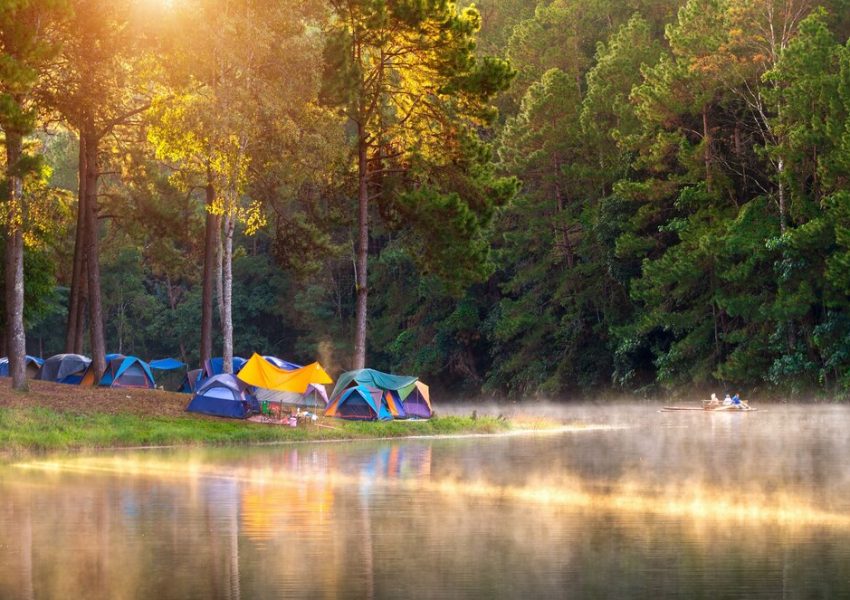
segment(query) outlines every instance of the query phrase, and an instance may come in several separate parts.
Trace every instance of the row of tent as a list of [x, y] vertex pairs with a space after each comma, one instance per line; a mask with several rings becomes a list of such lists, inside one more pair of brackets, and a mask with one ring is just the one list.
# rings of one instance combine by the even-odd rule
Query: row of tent
[[[202, 368], [188, 371], [180, 386], [180, 391], [193, 394], [187, 411], [227, 417], [244, 418], [260, 411], [261, 403], [278, 403], [324, 411], [327, 416], [353, 420], [427, 419], [432, 415], [429, 388], [416, 377], [391, 375], [371, 369], [349, 371], [341, 375], [329, 397], [324, 385], [333, 382], [318, 362], [303, 366], [271, 356], [254, 355], [249, 360], [233, 357], [233, 374], [223, 373], [223, 359], [215, 358], [205, 361]], [[169, 358], [147, 362], [137, 357], [114, 354], [107, 355], [107, 369], [99, 381], [95, 381], [91, 358], [76, 354], [59, 354], [45, 360], [27, 355], [26, 360], [27, 376], [36, 379], [71, 384], [134, 388], [155, 388], [154, 371], [177, 371], [186, 367], [185, 363]], [[0, 376], [9, 376], [8, 360], [0, 357]]]
[[[91, 359], [77, 354], [59, 354], [42, 361], [40, 368], [34, 378], [42, 380], [70, 384], [126, 388], [155, 388], [154, 368], [179, 368], [184, 364], [170, 359], [149, 363], [137, 357], [118, 354], [106, 354], [106, 370], [99, 380], [95, 381], [95, 375]], [[27, 356], [27, 365], [40, 359]], [[170, 366], [172, 361], [178, 363], [178, 367]], [[158, 362], [166, 363], [157, 367]]]
[[260, 402], [276, 402], [315, 409], [323, 407], [325, 416], [354, 420], [428, 419], [432, 414], [429, 388], [417, 378], [391, 375], [371, 369], [364, 369], [342, 373], [329, 398], [323, 384], [333, 382], [318, 363], [303, 366], [256, 354], [247, 361], [234, 364], [234, 375], [219, 373], [198, 381], [187, 410], [212, 415], [245, 418], [260, 409]]

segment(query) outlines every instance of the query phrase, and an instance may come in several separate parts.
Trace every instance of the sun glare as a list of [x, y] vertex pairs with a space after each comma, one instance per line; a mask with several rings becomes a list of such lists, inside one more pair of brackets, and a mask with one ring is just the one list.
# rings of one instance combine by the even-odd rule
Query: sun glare
[[15, 464], [16, 468], [54, 473], [97, 473], [137, 477], [155, 477], [160, 480], [197, 479], [201, 478], [237, 481], [263, 488], [302, 488], [309, 483], [338, 488], [363, 486], [365, 476], [370, 486], [420, 493], [430, 493], [452, 498], [496, 499], [541, 507], [564, 508], [616, 515], [637, 513], [672, 517], [695, 524], [720, 523], [755, 526], [815, 526], [850, 529], [850, 516], [815, 506], [808, 499], [788, 493], [763, 494], [736, 492], [690, 484], [682, 488], [647, 489], [638, 482], [623, 481], [604, 492], [595, 491], [585, 486], [580, 479], [568, 479], [517, 486], [496, 484], [485, 481], [460, 481], [449, 478], [400, 479], [328, 472], [273, 470], [241, 466], [226, 468], [197, 462], [177, 463], [148, 458], [97, 457], [54, 461], [37, 461]]

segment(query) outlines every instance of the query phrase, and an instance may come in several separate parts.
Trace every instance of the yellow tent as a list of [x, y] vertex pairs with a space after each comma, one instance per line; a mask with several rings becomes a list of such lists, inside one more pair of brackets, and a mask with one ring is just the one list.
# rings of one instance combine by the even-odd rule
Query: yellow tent
[[250, 385], [274, 391], [294, 392], [301, 394], [305, 393], [310, 384], [321, 384], [332, 383], [332, 380], [319, 363], [315, 362], [296, 370], [287, 371], [276, 366], [269, 362], [261, 356], [255, 353], [242, 368], [236, 377]]

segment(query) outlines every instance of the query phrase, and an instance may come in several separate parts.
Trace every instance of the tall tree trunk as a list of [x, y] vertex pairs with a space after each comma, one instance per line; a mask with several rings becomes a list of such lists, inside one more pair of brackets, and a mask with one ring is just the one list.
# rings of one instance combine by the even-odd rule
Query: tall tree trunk
[[82, 328], [79, 321], [83, 316], [81, 308], [83, 293], [83, 288], [88, 284], [84, 279], [85, 274], [83, 267], [85, 252], [85, 203], [86, 197], [85, 190], [87, 170], [86, 166], [85, 137], [80, 133], [79, 140], [78, 175], [79, 181], [77, 216], [72, 274], [65, 342], [65, 353], [78, 353], [78, 338], [81, 334]]
[[115, 321], [117, 332], [118, 343], [117, 352], [119, 354], [123, 354], [123, 338], [124, 330], [125, 308], [123, 304], [119, 305], [118, 312], [116, 316]]
[[98, 180], [99, 176], [97, 160], [99, 141], [93, 124], [90, 120], [86, 127], [86, 178], [86, 221], [85, 225], [86, 237], [88, 283], [89, 327], [92, 358], [95, 380], [99, 381], [106, 369], [105, 358], [105, 344], [100, 283], [99, 258], [99, 239], [97, 196]]
[[216, 252], [215, 256], [216, 262], [215, 269], [216, 300], [219, 316], [219, 321], [220, 327], [223, 327], [224, 315], [223, 288], [223, 254], [222, 223], [222, 217], [218, 216], [216, 224], [215, 239], [215, 246]]
[[[72, 352], [78, 354], [83, 354], [87, 322], [88, 300], [88, 261], [86, 255], [86, 238], [84, 233], [84, 236], [81, 240], [81, 250], [82, 258], [81, 263], [80, 292], [80, 297], [77, 309], [76, 330], [74, 336], [74, 347]], [[85, 212], [83, 218], [85, 224]], [[85, 226], [83, 226], [83, 233], [85, 230]]]
[[359, 239], [355, 258], [356, 276], [355, 282], [356, 294], [355, 337], [354, 346], [353, 369], [364, 369], [366, 362], [366, 354], [368, 279], [367, 267], [368, 261], [368, 174], [367, 151], [365, 136], [362, 125], [358, 123], [358, 178], [359, 182], [358, 197], [358, 219]]
[[232, 260], [233, 238], [235, 224], [233, 215], [227, 213], [224, 218], [223, 280], [222, 301], [222, 319], [223, 355], [223, 372], [228, 373], [233, 373], [233, 333], [232, 310]]
[[213, 306], [213, 293], [215, 273], [216, 249], [216, 232], [218, 228], [218, 216], [212, 213], [211, 209], [215, 200], [215, 190], [210, 172], [208, 170], [208, 179], [206, 189], [206, 219], [202, 291], [202, 311], [200, 357], [201, 365], [212, 356]]
[[703, 106], [702, 114], [703, 126], [703, 156], [705, 172], [706, 189], [710, 194], [712, 190], [711, 162], [712, 163], [711, 141], [708, 111], [708, 104]]
[[23, 247], [24, 202], [22, 177], [18, 172], [18, 164], [22, 154], [22, 136], [15, 131], [6, 131], [7, 176], [9, 188], [5, 256], [6, 316], [6, 327], [7, 353], [13, 389], [23, 391], [27, 389], [25, 365], [25, 335], [23, 318], [24, 298]]

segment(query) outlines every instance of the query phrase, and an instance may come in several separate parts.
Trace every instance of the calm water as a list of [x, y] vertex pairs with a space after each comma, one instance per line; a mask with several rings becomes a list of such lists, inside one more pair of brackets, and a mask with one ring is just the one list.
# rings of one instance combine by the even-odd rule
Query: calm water
[[58, 457], [0, 467], [0, 598], [442, 598], [850, 598], [850, 408], [773, 406], [752, 414], [658, 413], [647, 407], [570, 408], [564, 415], [604, 427], [579, 431], [527, 436], [305, 445], [194, 451], [166, 450]]

